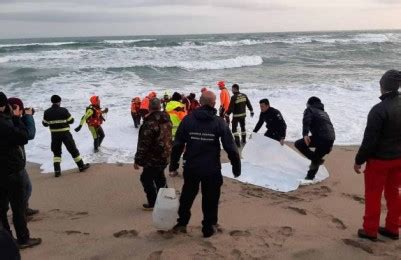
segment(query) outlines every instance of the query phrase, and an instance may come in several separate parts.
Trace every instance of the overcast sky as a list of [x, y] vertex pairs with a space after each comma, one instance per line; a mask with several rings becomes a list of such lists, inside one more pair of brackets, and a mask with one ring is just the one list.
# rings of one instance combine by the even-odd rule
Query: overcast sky
[[179, 34], [256, 32], [299, 31], [345, 30], [390, 29], [401, 29], [401, 0], [337, 0], [333, 1], [315, 0], [0, 0], [0, 38], [50, 37], [61, 36], [103, 36], [126, 35]]

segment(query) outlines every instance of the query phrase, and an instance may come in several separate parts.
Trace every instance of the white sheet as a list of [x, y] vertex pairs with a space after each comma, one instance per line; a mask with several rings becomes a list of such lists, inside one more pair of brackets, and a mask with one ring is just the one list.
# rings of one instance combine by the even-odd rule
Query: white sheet
[[[327, 170], [324, 166], [320, 167], [314, 181], [305, 181], [304, 179], [309, 168], [310, 161], [302, 156], [286, 145], [281, 146], [279, 142], [266, 137], [261, 134], [257, 134], [253, 133], [251, 138], [242, 151], [242, 174], [237, 180], [281, 192], [287, 192], [295, 190], [301, 185], [306, 185], [320, 182], [330, 176]], [[223, 175], [233, 179], [232, 169], [230, 163], [225, 163], [222, 168]]]

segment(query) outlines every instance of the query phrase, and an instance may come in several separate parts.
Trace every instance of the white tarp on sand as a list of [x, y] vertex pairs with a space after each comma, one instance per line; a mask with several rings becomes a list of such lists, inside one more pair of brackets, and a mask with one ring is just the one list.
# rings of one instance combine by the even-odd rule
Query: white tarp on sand
[[[279, 142], [266, 137], [261, 134], [257, 134], [253, 133], [252, 137], [248, 142], [242, 151], [242, 173], [238, 180], [242, 182], [251, 184], [283, 192], [287, 192], [295, 190], [302, 184], [309, 184], [319, 182], [329, 177], [329, 173], [325, 167], [321, 166], [313, 182], [304, 180], [309, 167], [310, 161], [305, 158], [286, 145], [281, 146]], [[233, 178], [232, 170], [230, 162], [223, 165], [223, 175], [230, 178]]]

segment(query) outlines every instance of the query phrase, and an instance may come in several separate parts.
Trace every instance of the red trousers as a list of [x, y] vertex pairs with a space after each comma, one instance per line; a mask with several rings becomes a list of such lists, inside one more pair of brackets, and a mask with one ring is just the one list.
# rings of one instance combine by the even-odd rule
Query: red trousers
[[367, 234], [373, 236], [377, 236], [377, 234], [380, 222], [381, 206], [381, 202], [383, 190], [387, 205], [387, 216], [385, 222], [385, 228], [392, 233], [399, 234], [399, 228], [401, 212], [401, 197], [399, 191], [401, 184], [401, 159], [391, 160], [383, 160], [371, 159], [368, 160], [364, 174], [365, 178], [365, 213], [363, 227]]

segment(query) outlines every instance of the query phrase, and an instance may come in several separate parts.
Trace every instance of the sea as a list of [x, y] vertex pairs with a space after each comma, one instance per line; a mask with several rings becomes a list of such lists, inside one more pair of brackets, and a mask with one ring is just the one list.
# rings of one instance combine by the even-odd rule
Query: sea
[[[401, 69], [401, 31], [339, 31], [335, 32], [306, 32], [157, 36], [52, 38], [6, 40], [0, 40], [0, 89], [10, 97], [18, 97], [22, 99], [26, 107], [34, 107], [37, 131], [36, 138], [26, 146], [28, 161], [40, 164], [43, 172], [52, 172], [52, 154], [50, 148], [50, 132], [41, 123], [44, 110], [51, 106], [50, 95], [57, 94], [62, 97], [62, 105], [69, 109], [76, 121], [72, 128], [77, 125], [87, 106], [92, 95], [100, 96], [103, 107], [110, 108], [104, 126], [106, 138], [99, 153], [93, 154], [93, 139], [85, 126], [79, 133], [72, 132], [79, 150], [86, 161], [93, 163], [133, 163], [136, 147], [138, 130], [134, 128], [130, 113], [130, 100], [136, 96], [144, 97], [149, 91], [156, 91], [159, 96], [176, 91], [187, 94], [193, 92], [199, 97], [201, 88], [206, 87], [218, 93], [217, 81], [224, 80], [229, 88], [234, 83], [239, 84], [240, 90], [250, 98], [255, 111], [255, 118], [247, 117], [247, 129], [250, 134], [259, 116], [259, 99], [268, 98], [272, 106], [280, 110], [287, 123], [287, 140], [292, 141], [302, 137], [302, 117], [308, 97], [315, 96], [320, 97], [333, 122], [337, 137], [335, 145], [356, 145], [361, 142], [368, 113], [372, 106], [380, 101], [379, 79], [387, 69]], [[64, 149], [62, 169], [71, 169], [75, 166], [68, 152]]]

